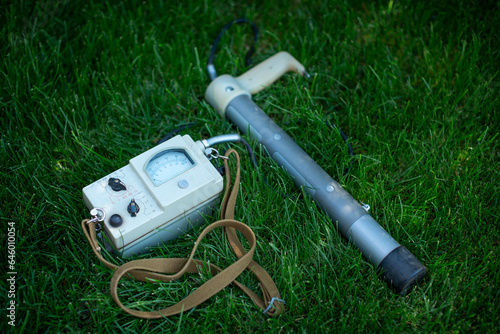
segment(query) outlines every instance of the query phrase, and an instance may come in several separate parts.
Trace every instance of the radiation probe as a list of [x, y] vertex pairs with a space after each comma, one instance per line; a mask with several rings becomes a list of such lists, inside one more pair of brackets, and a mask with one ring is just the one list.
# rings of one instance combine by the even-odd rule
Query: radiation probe
[[[238, 77], [223, 75], [214, 78], [205, 93], [205, 98], [219, 113], [237, 126], [243, 134], [249, 134], [264, 146], [270, 156], [285, 170], [291, 175], [295, 184], [306, 191], [326, 214], [338, 225], [338, 229], [343, 236], [352, 241], [367, 259], [381, 271], [386, 281], [400, 294], [407, 294], [426, 274], [426, 268], [408, 249], [401, 245], [368, 214], [367, 210], [323, 170], [305, 151], [258, 106], [253, 102], [251, 97], [271, 84], [287, 72], [294, 71], [304, 76], [308, 76], [303, 65], [287, 52], [281, 52], [264, 61]], [[208, 69], [213, 79], [215, 71], [213, 65], [209, 63]]]

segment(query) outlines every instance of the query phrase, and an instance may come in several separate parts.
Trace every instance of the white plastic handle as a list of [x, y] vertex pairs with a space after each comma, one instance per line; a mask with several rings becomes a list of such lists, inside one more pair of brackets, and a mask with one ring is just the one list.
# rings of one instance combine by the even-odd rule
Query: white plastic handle
[[236, 79], [242, 88], [248, 91], [252, 95], [257, 93], [269, 86], [287, 72], [295, 71], [301, 75], [307, 75], [304, 66], [291, 55], [288, 52], [282, 51], [260, 63], [245, 73], [237, 77]]
[[235, 98], [241, 95], [245, 95], [250, 96], [259, 92], [269, 86], [287, 72], [295, 71], [304, 76], [308, 76], [303, 65], [287, 52], [282, 51], [260, 63], [245, 73], [236, 78], [229, 75], [222, 75], [213, 80], [206, 90], [205, 95], [206, 100], [224, 117], [227, 105]]

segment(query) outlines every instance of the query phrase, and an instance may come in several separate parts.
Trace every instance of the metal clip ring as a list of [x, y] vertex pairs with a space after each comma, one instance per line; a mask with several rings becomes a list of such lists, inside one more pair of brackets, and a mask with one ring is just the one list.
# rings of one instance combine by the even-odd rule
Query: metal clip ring
[[101, 208], [94, 208], [90, 211], [90, 215], [93, 217], [87, 223], [95, 222], [94, 223], [105, 221], [104, 220], [106, 216], [105, 211]]

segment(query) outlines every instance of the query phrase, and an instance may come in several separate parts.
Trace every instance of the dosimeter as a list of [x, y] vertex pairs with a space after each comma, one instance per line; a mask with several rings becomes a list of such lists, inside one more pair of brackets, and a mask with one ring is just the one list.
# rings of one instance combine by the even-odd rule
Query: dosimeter
[[211, 144], [238, 140], [238, 135], [225, 135], [212, 138], [210, 142], [206, 140], [194, 142], [189, 135], [177, 136], [131, 159], [127, 165], [83, 188], [84, 201], [89, 209], [94, 209], [102, 222], [105, 234], [108, 240], [106, 244], [125, 257], [145, 252], [150, 248], [176, 238], [191, 228], [204, 222], [204, 216], [210, 214], [219, 201], [220, 194], [223, 188], [223, 178], [210, 161], [216, 151], [210, 148]]
[[[222, 157], [212, 145], [239, 141], [249, 147], [248, 143], [237, 134], [226, 134], [194, 142], [189, 135], [174, 137], [130, 160], [129, 164], [83, 188], [84, 201], [90, 210], [91, 219], [85, 219], [80, 223], [94, 253], [104, 266], [113, 271], [110, 287], [111, 296], [119, 307], [128, 314], [145, 319], [162, 318], [183, 313], [203, 303], [230, 284], [237, 286], [268, 316], [277, 316], [285, 311], [285, 302], [272, 278], [253, 258], [256, 247], [256, 236], [246, 224], [234, 219], [234, 211], [240, 183], [240, 162], [238, 153], [230, 148]], [[197, 274], [209, 270], [211, 277], [179, 302], [162, 309], [144, 311], [129, 307], [121, 302], [118, 290], [122, 278], [126, 277], [145, 282], [155, 281], [165, 283], [174, 282], [186, 274]], [[214, 167], [210, 161], [215, 158], [224, 158], [226, 190], [222, 201], [220, 219], [206, 227], [200, 233], [189, 256], [185, 258], [149, 258], [132, 260], [119, 266], [103, 258], [101, 244], [124, 257], [128, 257], [147, 251], [152, 247], [158, 246], [183, 234], [190, 228], [202, 223], [210, 212], [216, 207], [223, 188], [222, 171]], [[194, 258], [197, 248], [207, 234], [218, 228], [224, 228], [227, 240], [238, 259], [225, 269], [219, 268], [212, 263]], [[262, 297], [235, 280], [245, 270], [252, 272], [260, 283]], [[236, 159], [236, 176], [232, 180], [229, 165], [230, 154]], [[240, 241], [237, 231], [247, 240], [249, 249], [245, 248]], [[98, 225], [104, 225], [104, 232], [99, 238]]]

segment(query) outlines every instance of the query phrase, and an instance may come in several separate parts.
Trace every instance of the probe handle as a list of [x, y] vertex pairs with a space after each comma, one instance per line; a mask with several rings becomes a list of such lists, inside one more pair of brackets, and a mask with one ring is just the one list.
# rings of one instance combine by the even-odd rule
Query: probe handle
[[305, 71], [304, 66], [293, 57], [289, 53], [282, 51], [255, 66], [248, 71], [236, 78], [229, 75], [222, 75], [216, 78], [208, 87], [205, 93], [205, 98], [219, 113], [223, 118], [228, 104], [231, 101], [238, 96], [243, 95], [251, 96], [267, 87], [287, 72], [294, 71], [309, 78], [309, 76]]
[[267, 59], [236, 78], [242, 88], [247, 91], [252, 95], [257, 93], [269, 86], [287, 72], [295, 71], [300, 74], [308, 76], [303, 65], [287, 52], [282, 51]]

